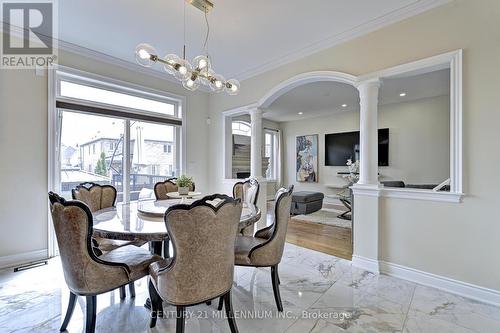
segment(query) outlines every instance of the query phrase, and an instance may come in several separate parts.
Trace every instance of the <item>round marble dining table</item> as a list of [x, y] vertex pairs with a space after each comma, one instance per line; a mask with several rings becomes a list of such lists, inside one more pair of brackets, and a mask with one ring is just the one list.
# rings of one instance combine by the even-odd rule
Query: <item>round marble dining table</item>
[[[196, 200], [192, 199], [169, 199], [167, 200], [148, 200], [132, 202], [127, 204], [119, 203], [116, 206], [100, 210], [93, 213], [93, 221], [94, 236], [110, 239], [121, 240], [142, 240], [150, 242], [154, 242], [161, 241], [169, 237], [166, 228], [163, 217], [167, 209], [173, 205], [182, 203], [189, 204]], [[243, 203], [242, 211], [240, 221], [238, 226], [240, 231], [249, 226], [257, 222], [261, 217], [261, 213], [257, 206], [250, 203]]]

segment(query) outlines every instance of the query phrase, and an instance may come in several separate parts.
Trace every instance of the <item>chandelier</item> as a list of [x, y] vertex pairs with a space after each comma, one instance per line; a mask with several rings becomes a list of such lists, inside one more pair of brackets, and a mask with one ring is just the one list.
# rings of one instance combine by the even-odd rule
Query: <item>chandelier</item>
[[[154, 63], [158, 63], [162, 64], [165, 71], [173, 76], [180, 81], [185, 88], [191, 91], [197, 90], [201, 84], [209, 87], [214, 92], [219, 93], [224, 91], [230, 95], [236, 95], [240, 89], [240, 83], [235, 79], [226, 80], [222, 75], [216, 74], [212, 67], [211, 60], [208, 51], [208, 40], [210, 29], [208, 21], [207, 14], [213, 7], [213, 4], [207, 0], [185, 0], [184, 5], [184, 46], [182, 58], [174, 54], [169, 54], [162, 58], [158, 56], [158, 52], [151, 45], [144, 43], [139, 44], [135, 49], [136, 60], [139, 64], [145, 67], [151, 67]], [[200, 55], [194, 58], [192, 64], [186, 60], [185, 31], [185, 3], [187, 2], [205, 13], [205, 18], [207, 26], [207, 31], [204, 45], [205, 55]]]

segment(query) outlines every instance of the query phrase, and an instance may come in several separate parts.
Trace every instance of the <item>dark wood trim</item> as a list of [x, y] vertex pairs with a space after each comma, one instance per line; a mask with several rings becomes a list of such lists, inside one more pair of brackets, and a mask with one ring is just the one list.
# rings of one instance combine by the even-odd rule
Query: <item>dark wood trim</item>
[[86, 240], [87, 250], [89, 257], [97, 263], [110, 266], [123, 267], [128, 275], [130, 274], [130, 269], [128, 265], [124, 263], [111, 262], [103, 260], [96, 256], [93, 250], [92, 242], [93, 228], [93, 219], [92, 214], [89, 208], [86, 204], [81, 201], [76, 200], [72, 200], [68, 201], [61, 197], [57, 194], [51, 191], [49, 194], [49, 200], [52, 206], [59, 204], [65, 207], [75, 206], [81, 209], [86, 213], [87, 217], [87, 231]]
[[86, 296], [86, 319], [85, 332], [88, 333], [93, 333], [95, 332], [96, 320], [96, 304], [97, 298], [94, 294], [94, 296]]
[[67, 309], [65, 317], [60, 329], [61, 332], [66, 330], [69, 323], [73, 314], [75, 308], [76, 302], [78, 296], [72, 292], [70, 290], [70, 295]]
[[269, 243], [274, 240], [276, 236], [276, 232], [277, 228], [273, 226], [277, 223], [278, 217], [279, 219], [278, 209], [282, 199], [288, 196], [291, 196], [293, 192], [294, 186], [292, 185], [287, 188], [282, 188], [278, 190], [278, 192], [282, 191], [276, 200], [275, 207], [275, 212], [273, 224], [265, 229], [269, 229], [273, 227], [274, 227], [273, 233], [271, 237], [265, 242], [254, 247], [250, 250], [248, 256], [251, 257], [252, 253], [259, 248], [265, 246]]
[[279, 286], [278, 265], [273, 265], [275, 266], [271, 266], [271, 274], [273, 291], [276, 304], [279, 312], [283, 312], [283, 308], [281, 299], [280, 295]]
[[167, 124], [177, 126], [182, 126], [182, 120], [178, 120], [149, 115], [138, 113], [132, 113], [118, 110], [110, 108], [106, 108], [91, 106], [75, 103], [59, 101], [56, 101], [56, 106], [57, 108], [89, 113], [108, 116], [151, 122]]

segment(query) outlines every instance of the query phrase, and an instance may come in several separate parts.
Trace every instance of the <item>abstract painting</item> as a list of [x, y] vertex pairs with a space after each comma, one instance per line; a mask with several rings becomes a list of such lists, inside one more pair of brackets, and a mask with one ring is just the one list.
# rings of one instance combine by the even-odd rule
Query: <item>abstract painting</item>
[[296, 137], [296, 180], [300, 182], [318, 182], [318, 176], [317, 172], [318, 168], [318, 135], [305, 135]]

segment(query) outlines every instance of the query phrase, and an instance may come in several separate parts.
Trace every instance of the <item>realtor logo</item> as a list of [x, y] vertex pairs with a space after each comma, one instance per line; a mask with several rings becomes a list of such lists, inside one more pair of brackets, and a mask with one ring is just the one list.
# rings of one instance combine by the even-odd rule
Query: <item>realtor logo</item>
[[55, 9], [56, 5], [54, 1], [46, 0], [33, 1], [11, 0], [3, 0], [1, 4], [2, 13], [1, 14], [3, 25], [1, 61], [0, 68], [26, 68], [47, 67], [55, 63], [57, 56], [54, 52], [58, 49], [56, 44], [57, 36]]

